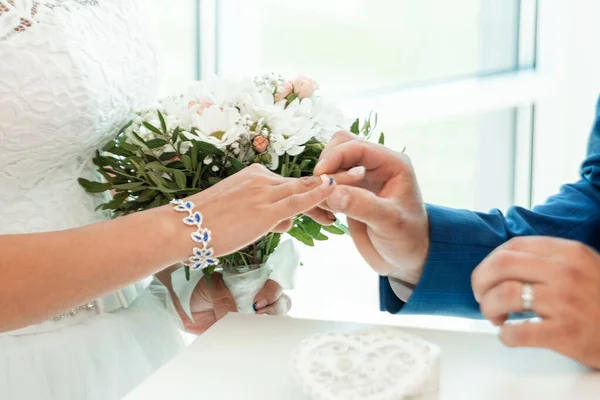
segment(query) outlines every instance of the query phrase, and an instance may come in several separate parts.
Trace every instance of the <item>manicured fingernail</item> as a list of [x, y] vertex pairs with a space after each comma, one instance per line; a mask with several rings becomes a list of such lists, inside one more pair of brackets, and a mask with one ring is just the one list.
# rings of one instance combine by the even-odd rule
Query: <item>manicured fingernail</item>
[[353, 168], [348, 171], [348, 174], [354, 176], [362, 176], [365, 174], [366, 170], [366, 168], [362, 166], [358, 166]]
[[253, 304], [254, 311], [258, 311], [266, 307], [267, 305], [267, 301], [265, 300], [259, 300]]
[[474, 295], [475, 299], [478, 304], [480, 303], [480, 301], [479, 297], [477, 293], [474, 293]]
[[322, 188], [326, 188], [334, 184], [335, 182], [334, 178], [324, 174], [325, 175], [321, 175], [322, 184], [321, 186]]
[[337, 219], [333, 213], [329, 212], [327, 214], [327, 218], [332, 221], [337, 221]]
[[316, 171], [318, 171], [319, 167], [323, 165], [323, 160], [320, 160], [316, 165], [314, 169]]

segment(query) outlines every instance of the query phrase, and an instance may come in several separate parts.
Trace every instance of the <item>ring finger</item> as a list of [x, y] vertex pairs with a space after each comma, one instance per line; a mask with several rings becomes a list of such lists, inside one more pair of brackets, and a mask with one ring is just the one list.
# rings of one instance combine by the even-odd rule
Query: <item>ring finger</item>
[[490, 321], [496, 325], [501, 325], [507, 320], [510, 313], [517, 313], [527, 311], [533, 311], [541, 317], [549, 317], [556, 309], [557, 296], [551, 293], [551, 289], [547, 285], [541, 284], [530, 284], [533, 290], [534, 298], [532, 304], [532, 310], [524, 310], [523, 306], [522, 294], [524, 283], [518, 281], [510, 280], [501, 283], [486, 292], [480, 302], [481, 311]]

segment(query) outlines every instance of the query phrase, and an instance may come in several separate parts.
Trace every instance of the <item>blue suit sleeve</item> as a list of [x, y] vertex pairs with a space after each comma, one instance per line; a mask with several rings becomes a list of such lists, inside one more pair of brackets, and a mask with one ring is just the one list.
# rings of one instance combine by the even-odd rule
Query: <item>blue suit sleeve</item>
[[493, 249], [516, 236], [537, 235], [567, 238], [580, 241], [600, 251], [600, 100], [597, 106], [597, 118], [589, 140], [588, 155], [581, 168], [581, 178], [578, 182], [563, 186], [558, 194], [549, 198], [546, 203], [529, 210], [519, 207], [511, 207], [505, 216], [499, 210], [483, 213], [426, 205], [430, 226], [430, 249], [422, 277], [406, 305], [395, 296], [386, 277], [380, 279], [380, 298], [382, 310], [394, 313], [431, 314], [477, 318], [481, 317], [478, 305], [474, 299], [470, 282], [472, 271]]

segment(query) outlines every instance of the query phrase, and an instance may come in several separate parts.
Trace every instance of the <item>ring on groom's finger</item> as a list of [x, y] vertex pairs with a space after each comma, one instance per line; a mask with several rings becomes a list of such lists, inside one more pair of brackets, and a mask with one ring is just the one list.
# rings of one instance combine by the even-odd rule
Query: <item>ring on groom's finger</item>
[[531, 284], [525, 283], [522, 287], [521, 295], [522, 307], [522, 312], [526, 313], [533, 312], [533, 305], [535, 297], [534, 289]]

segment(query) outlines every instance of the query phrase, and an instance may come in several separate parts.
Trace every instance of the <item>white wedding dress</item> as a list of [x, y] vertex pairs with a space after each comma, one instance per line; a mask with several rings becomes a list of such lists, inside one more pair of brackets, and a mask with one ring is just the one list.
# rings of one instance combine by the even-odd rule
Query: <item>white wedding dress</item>
[[[0, 234], [18, 234], [62, 230], [99, 222], [109, 216], [94, 209], [103, 201], [102, 196], [89, 195], [78, 185], [77, 178], [81, 176], [93, 179], [95, 175], [91, 160], [95, 152], [119, 126], [125, 122], [131, 110], [154, 100], [158, 86], [157, 56], [147, 27], [153, 24], [144, 16], [145, 0], [0, 0]], [[12, 332], [0, 333], [0, 400], [119, 399], [177, 352], [183, 344], [178, 319], [168, 309], [169, 299], [154, 285], [140, 283], [78, 308], [47, 322]], [[35, 270], [24, 270], [22, 277], [35, 274]], [[81, 263], [70, 268], [86, 268]], [[30, 293], [38, 297], [44, 293]]]

